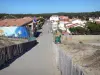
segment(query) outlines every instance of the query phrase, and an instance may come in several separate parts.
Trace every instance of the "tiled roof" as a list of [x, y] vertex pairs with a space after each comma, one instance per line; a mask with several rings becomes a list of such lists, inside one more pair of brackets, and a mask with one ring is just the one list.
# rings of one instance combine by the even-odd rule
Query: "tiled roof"
[[71, 27], [77, 26], [79, 24], [68, 24], [70, 25], [66, 25], [66, 27], [70, 28]]
[[59, 16], [60, 19], [69, 19], [68, 16]]
[[98, 24], [100, 24], [100, 19], [96, 19], [95, 22]]
[[62, 21], [69, 21], [69, 20], [68, 16], [59, 16], [61, 22]]
[[25, 18], [15, 19], [8, 19], [0, 20], [0, 26], [20, 26], [24, 25], [24, 24], [29, 22], [32, 21], [32, 18], [28, 17], [23, 17]]

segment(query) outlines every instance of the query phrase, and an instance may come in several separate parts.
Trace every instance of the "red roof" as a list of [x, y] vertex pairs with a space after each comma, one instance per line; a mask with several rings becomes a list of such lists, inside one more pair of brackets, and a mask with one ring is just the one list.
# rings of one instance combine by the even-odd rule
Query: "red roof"
[[100, 21], [96, 21], [97, 24], [100, 24]]
[[70, 28], [78, 25], [76, 24], [72, 24], [67, 26], [66, 24], [66, 27]]
[[20, 26], [24, 25], [24, 24], [29, 22], [32, 21], [32, 18], [28, 17], [23, 17], [25, 18], [15, 19], [10, 19], [0, 20], [0, 26]]
[[68, 16], [59, 16], [60, 20], [69, 21], [69, 20]]

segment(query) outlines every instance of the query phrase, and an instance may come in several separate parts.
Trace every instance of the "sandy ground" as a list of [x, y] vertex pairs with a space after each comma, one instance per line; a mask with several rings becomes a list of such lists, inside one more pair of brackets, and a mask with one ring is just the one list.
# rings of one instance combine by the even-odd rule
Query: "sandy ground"
[[100, 43], [84, 43], [80, 42], [80, 41], [76, 43], [77, 42], [69, 41], [71, 42], [67, 41], [65, 41], [60, 45], [59, 46], [67, 53], [65, 54], [70, 54], [72, 56], [72, 60], [74, 64], [80, 65], [85, 73], [85, 75], [100, 75]]
[[26, 39], [22, 39], [12, 38], [0, 37], [0, 48], [3, 47], [12, 45], [17, 44], [23, 43], [29, 41]]
[[46, 22], [43, 28], [43, 32], [38, 39], [39, 44], [32, 49], [28, 52], [19, 58], [8, 67], [0, 71], [0, 75], [60, 75], [60, 73], [57, 68], [56, 66], [55, 59], [54, 61], [55, 56], [53, 52], [52, 45], [52, 34], [50, 33], [48, 33], [49, 27], [49, 22]]

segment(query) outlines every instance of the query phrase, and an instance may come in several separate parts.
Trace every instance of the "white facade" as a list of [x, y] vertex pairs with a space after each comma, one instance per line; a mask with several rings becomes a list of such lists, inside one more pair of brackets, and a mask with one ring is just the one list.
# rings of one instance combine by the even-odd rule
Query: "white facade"
[[50, 17], [50, 21], [59, 21], [59, 16], [57, 15], [53, 15]]
[[60, 28], [58, 29], [65, 30], [66, 30], [64, 22], [60, 22], [58, 26]]
[[100, 20], [100, 17], [99, 18]]
[[72, 21], [72, 24], [82, 24], [82, 21], [77, 19], [77, 20]]
[[57, 30], [58, 22], [53, 22], [52, 25], [52, 29], [53, 31]]
[[68, 29], [67, 28], [67, 33], [71, 34], [70, 30]]
[[77, 24], [74, 26], [81, 26], [81, 27], [85, 26], [85, 23], [88, 22], [84, 20], [84, 21], [78, 19], [73, 21], [72, 20], [72, 24]]
[[100, 19], [95, 19], [96, 22], [100, 22]]
[[89, 18], [90, 23], [91, 22], [94, 22], [94, 19], [93, 18]]

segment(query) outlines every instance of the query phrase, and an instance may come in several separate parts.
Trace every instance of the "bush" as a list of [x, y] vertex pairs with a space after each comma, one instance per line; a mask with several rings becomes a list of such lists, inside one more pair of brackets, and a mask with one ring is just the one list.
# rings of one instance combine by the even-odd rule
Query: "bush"
[[78, 34], [85, 34], [85, 28], [81, 27], [76, 27], [76, 30]]
[[76, 29], [73, 27], [68, 29], [70, 30], [72, 34], [76, 34]]
[[75, 27], [68, 29], [70, 30], [72, 34], [81, 34], [81, 35], [85, 34], [85, 30], [86, 32], [85, 28], [81, 27]]
[[38, 29], [41, 29], [45, 21], [46, 20], [42, 17], [39, 17], [38, 20]]
[[75, 27], [68, 29], [70, 30], [72, 34], [78, 34], [76, 35], [80, 34], [83, 35], [83, 34], [96, 35], [100, 35], [100, 24], [93, 23], [91, 22], [87, 22], [85, 28], [81, 27]]
[[92, 23], [93, 22], [88, 22], [86, 25], [87, 31], [88, 29], [89, 34], [95, 35], [99, 35], [100, 33], [100, 24]]

